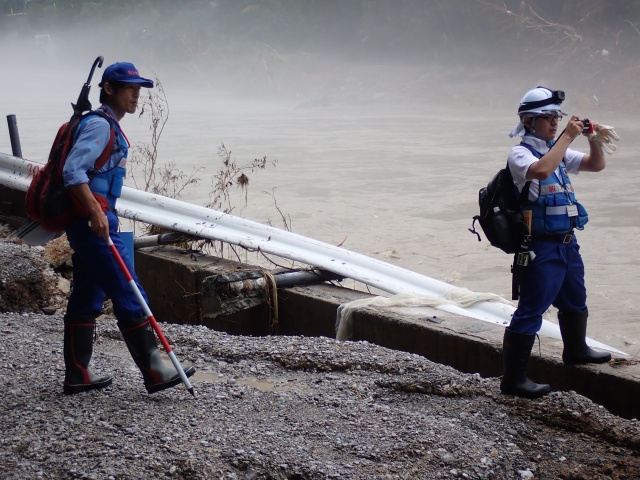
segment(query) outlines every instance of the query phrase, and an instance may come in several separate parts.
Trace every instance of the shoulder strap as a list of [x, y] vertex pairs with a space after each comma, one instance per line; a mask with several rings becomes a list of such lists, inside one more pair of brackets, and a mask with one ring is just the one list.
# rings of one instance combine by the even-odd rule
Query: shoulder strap
[[524, 147], [528, 149], [536, 158], [540, 159], [543, 155], [539, 152], [532, 146], [526, 143], [522, 142], [519, 145]]
[[108, 121], [110, 128], [110, 137], [108, 142], [100, 156], [97, 158], [93, 169], [94, 175], [105, 165], [111, 155], [114, 146], [115, 140], [115, 128], [113, 120], [110, 116], [100, 109], [96, 109], [89, 112], [84, 115], [83, 119], [93, 115], [101, 117]]
[[[531, 179], [525, 183], [520, 194], [520, 199], [518, 203], [521, 207], [525, 202], [529, 200], [529, 190], [531, 187]], [[532, 153], [538, 159], [542, 158], [541, 153], [536, 150], [533, 146], [529, 145], [528, 143], [520, 142], [520, 146], [524, 147]], [[507, 163], [507, 169], [509, 166], [507, 161]]]
[[[539, 159], [542, 158], [543, 155], [539, 152], [532, 146], [523, 142], [521, 142], [520, 145], [526, 148], [531, 151], [531, 153]], [[564, 160], [564, 156], [561, 162], [561, 163], [565, 163]]]
[[[523, 187], [521, 192], [519, 193], [518, 202], [519, 207], [523, 207], [522, 206], [528, 199], [531, 182], [531, 180], [527, 181], [526, 181], [524, 186]], [[511, 174], [508, 162], [506, 168], [509, 172], [513, 182], [513, 179], [512, 174]], [[521, 145], [529, 147], [525, 144], [521, 143]], [[516, 191], [517, 193], [517, 189], [516, 187]], [[515, 189], [515, 184], [514, 187]]]
[[531, 181], [527, 181], [523, 187], [522, 191], [520, 192], [519, 205], [521, 206], [528, 200]]

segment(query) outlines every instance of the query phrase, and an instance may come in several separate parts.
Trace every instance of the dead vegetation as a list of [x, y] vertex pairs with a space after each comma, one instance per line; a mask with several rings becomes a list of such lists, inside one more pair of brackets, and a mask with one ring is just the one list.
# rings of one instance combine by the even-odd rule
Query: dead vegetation
[[[136, 188], [152, 193], [176, 199], [180, 198], [185, 191], [199, 183], [208, 170], [204, 165], [188, 173], [179, 168], [175, 162], [167, 162], [163, 163], [159, 161], [159, 145], [165, 127], [169, 119], [169, 101], [160, 80], [156, 77], [155, 82], [156, 88], [147, 90], [139, 116], [147, 118], [149, 123], [150, 137], [149, 142], [141, 141], [134, 147], [131, 157], [131, 177]], [[277, 160], [267, 160], [267, 156], [256, 158], [243, 164], [238, 163], [230, 150], [222, 142], [217, 151], [217, 156], [221, 163], [216, 173], [210, 176], [211, 187], [205, 207], [227, 214], [239, 215], [247, 205], [249, 200], [249, 188], [251, 179], [257, 172], [277, 165]], [[232, 258], [242, 261], [239, 251], [244, 248], [207, 239], [184, 236], [178, 245], [188, 251], [213, 254], [225, 258]], [[275, 192], [266, 193], [282, 221], [284, 228], [290, 230], [291, 218], [282, 212], [277, 204]], [[170, 232], [166, 228], [134, 222], [134, 229], [139, 228], [143, 233], [155, 235]]]
[[[508, 8], [516, 3], [497, 0], [474, 0], [484, 13], [483, 19], [498, 37], [513, 41], [511, 47], [524, 62], [539, 62], [541, 72], [565, 69], [567, 78], [571, 79], [573, 91], [581, 92], [582, 100], [595, 105], [603, 103], [618, 109], [636, 108], [640, 100], [636, 87], [640, 73], [640, 28], [636, 25], [639, 11], [636, 2], [601, 1], [591, 0], [582, 1], [550, 2], [542, 0], [520, 1], [515, 8]], [[593, 91], [600, 91], [600, 95], [592, 95]]]

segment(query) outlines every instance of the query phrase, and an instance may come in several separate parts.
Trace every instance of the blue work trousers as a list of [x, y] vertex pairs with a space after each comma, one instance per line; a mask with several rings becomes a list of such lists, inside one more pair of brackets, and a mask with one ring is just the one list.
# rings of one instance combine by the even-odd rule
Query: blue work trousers
[[540, 241], [534, 240], [532, 248], [537, 257], [526, 267], [520, 289], [520, 299], [509, 326], [510, 330], [523, 334], [535, 334], [540, 330], [542, 323], [542, 316], [548, 308], [552, 305], [561, 311], [569, 313], [578, 313], [586, 310], [586, 291], [584, 279], [584, 263], [579, 252], [580, 248], [574, 235], [570, 242], [566, 244], [558, 242]]
[[[117, 319], [126, 321], [132, 319], [146, 316], [125, 275], [104, 238], [99, 237], [88, 227], [88, 219], [75, 219], [67, 228], [66, 231], [69, 242], [74, 251], [72, 258], [73, 264], [73, 287], [67, 308], [67, 314], [73, 316], [98, 316], [102, 309], [106, 294], [112, 301], [114, 313]], [[132, 262], [117, 230], [119, 222], [117, 216], [109, 210], [106, 214], [109, 222], [110, 237], [144, 298], [148, 302], [146, 293], [140, 284], [133, 268]]]

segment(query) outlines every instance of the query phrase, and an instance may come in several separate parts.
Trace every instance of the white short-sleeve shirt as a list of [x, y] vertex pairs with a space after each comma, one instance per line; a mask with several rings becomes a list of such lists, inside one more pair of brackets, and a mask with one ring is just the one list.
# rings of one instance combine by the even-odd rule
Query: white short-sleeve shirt
[[[528, 148], [520, 145], [516, 145], [511, 150], [508, 157], [508, 164], [515, 183], [520, 192], [526, 183], [526, 174], [531, 165], [539, 160]], [[578, 170], [585, 155], [585, 153], [570, 149], [567, 149], [564, 158], [564, 162], [568, 173], [575, 174], [579, 174]], [[522, 142], [530, 145], [543, 156], [550, 150], [545, 141], [527, 134], [522, 137]], [[529, 195], [529, 200], [534, 201], [538, 198], [539, 190], [539, 180], [531, 180]], [[560, 175], [558, 170], [556, 170], [556, 175]]]

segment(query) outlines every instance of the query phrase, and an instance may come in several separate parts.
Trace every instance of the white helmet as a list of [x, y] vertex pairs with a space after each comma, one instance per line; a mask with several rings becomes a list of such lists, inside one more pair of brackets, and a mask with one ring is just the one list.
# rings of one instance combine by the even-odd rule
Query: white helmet
[[537, 87], [528, 91], [521, 99], [518, 113], [521, 119], [526, 114], [541, 115], [548, 114], [567, 115], [561, 111], [561, 104], [565, 98], [565, 94], [562, 90], [554, 91], [542, 86]]
[[530, 90], [522, 97], [518, 111], [520, 121], [516, 127], [509, 135], [510, 137], [521, 136], [525, 134], [525, 128], [522, 121], [524, 117], [529, 115], [533, 116], [535, 121], [535, 117], [539, 115], [552, 114], [561, 116], [566, 115], [561, 109], [561, 104], [565, 98], [565, 94], [562, 90], [554, 91], [545, 87], [539, 86]]

